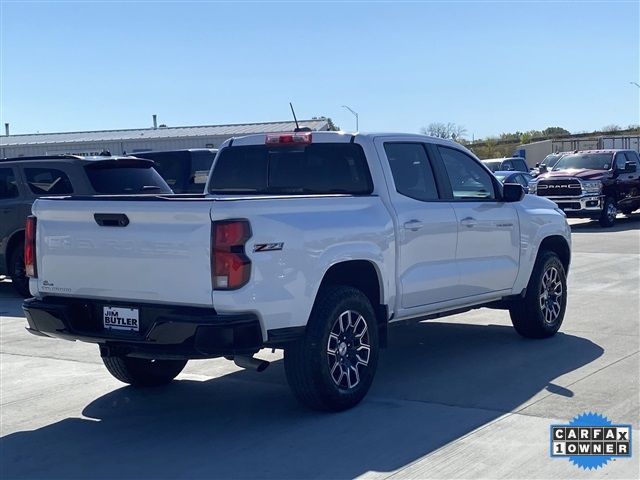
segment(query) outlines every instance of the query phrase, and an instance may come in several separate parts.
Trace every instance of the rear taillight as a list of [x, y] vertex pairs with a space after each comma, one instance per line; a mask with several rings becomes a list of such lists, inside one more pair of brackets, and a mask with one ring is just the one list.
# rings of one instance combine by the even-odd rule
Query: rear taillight
[[237, 289], [245, 285], [250, 278], [251, 262], [245, 253], [245, 244], [252, 234], [248, 220], [227, 220], [212, 222], [212, 252], [211, 257], [212, 289], [217, 290], [230, 290]]
[[24, 255], [26, 274], [28, 277], [37, 278], [36, 251], [36, 234], [37, 218], [34, 216], [29, 216], [26, 221], [25, 234]]

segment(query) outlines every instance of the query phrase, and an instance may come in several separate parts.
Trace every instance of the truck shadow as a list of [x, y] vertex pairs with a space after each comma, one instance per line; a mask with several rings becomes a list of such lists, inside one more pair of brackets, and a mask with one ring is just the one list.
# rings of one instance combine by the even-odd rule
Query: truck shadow
[[24, 314], [21, 307], [23, 300], [14, 289], [12, 283], [8, 280], [0, 281], [0, 319], [4, 316], [9, 316], [22, 317]]
[[614, 227], [604, 228], [599, 225], [598, 221], [586, 221], [584, 222], [571, 224], [571, 231], [576, 232], [610, 233], [634, 230], [640, 229], [640, 212], [627, 216], [618, 215]]
[[572, 396], [572, 391], [552, 384], [554, 379], [596, 360], [604, 349], [586, 339], [564, 333], [542, 342], [520, 339], [510, 327], [432, 322], [391, 329], [390, 348], [382, 352], [377, 378], [369, 395], [359, 407], [339, 414], [324, 414], [306, 410], [296, 403], [285, 386], [282, 362], [275, 362], [264, 374], [242, 371], [206, 381], [179, 380], [166, 387], [146, 391], [123, 386], [86, 405], [82, 418], [69, 418], [36, 430], [11, 434], [0, 440], [1, 463], [0, 474], [3, 478], [76, 478], [80, 477], [105, 478], [352, 478], [371, 471], [390, 472], [404, 466], [517, 408], [543, 390], [548, 395]]

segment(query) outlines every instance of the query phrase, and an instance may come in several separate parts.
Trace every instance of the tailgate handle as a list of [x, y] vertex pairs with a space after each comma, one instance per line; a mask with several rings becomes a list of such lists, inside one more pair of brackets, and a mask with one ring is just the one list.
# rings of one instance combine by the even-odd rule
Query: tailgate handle
[[97, 224], [104, 227], [126, 227], [130, 223], [128, 218], [125, 214], [111, 213], [97, 213], [93, 215]]

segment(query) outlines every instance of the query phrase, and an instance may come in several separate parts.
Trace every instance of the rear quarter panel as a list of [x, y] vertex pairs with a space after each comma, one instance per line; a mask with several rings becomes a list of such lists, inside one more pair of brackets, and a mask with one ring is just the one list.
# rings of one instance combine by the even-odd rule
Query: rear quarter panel
[[[212, 221], [246, 217], [251, 222], [252, 236], [246, 244], [246, 251], [252, 263], [251, 280], [246, 286], [234, 291], [213, 291], [213, 302], [218, 312], [254, 311], [261, 318], [264, 335], [267, 330], [306, 325], [307, 321], [324, 274], [334, 264], [350, 260], [368, 260], [374, 265], [382, 284], [381, 298], [387, 303], [393, 301], [389, 292], [395, 292], [395, 238], [391, 217], [378, 196], [353, 196], [333, 195], [329, 196], [276, 198], [270, 197], [235, 201], [229, 198], [215, 200], [212, 210]], [[284, 243], [282, 250], [272, 251], [254, 251], [257, 244]]]

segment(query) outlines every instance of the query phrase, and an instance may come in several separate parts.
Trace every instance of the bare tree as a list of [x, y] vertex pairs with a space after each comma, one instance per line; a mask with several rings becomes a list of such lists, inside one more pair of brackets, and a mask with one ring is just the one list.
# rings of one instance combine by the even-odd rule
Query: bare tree
[[435, 137], [447, 139], [460, 140], [468, 133], [464, 126], [453, 123], [432, 122], [426, 127], [421, 127], [421, 133]]

